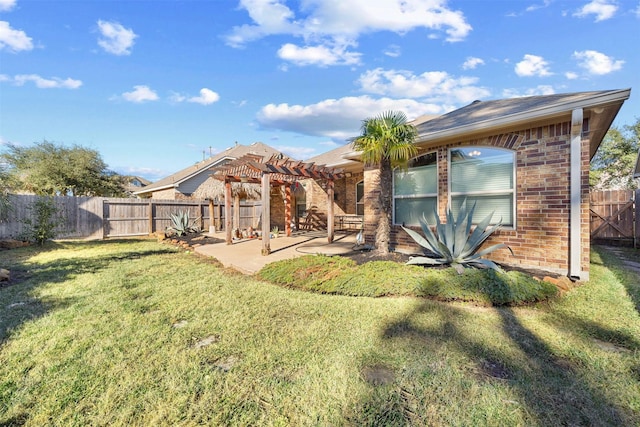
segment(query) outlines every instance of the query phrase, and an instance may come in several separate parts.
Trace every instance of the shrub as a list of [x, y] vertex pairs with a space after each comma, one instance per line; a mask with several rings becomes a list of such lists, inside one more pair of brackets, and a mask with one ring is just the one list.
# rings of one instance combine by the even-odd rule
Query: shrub
[[557, 288], [551, 283], [539, 281], [524, 273], [518, 272], [501, 272], [490, 269], [465, 269], [461, 275], [453, 267], [445, 268], [427, 268], [390, 261], [373, 261], [358, 265], [352, 260], [347, 258], [309, 255], [288, 260], [278, 261], [267, 265], [256, 274], [261, 279], [280, 285], [314, 292], [352, 296], [380, 297], [385, 296], [409, 296], [424, 297], [444, 301], [465, 301], [483, 305], [521, 305], [549, 299], [557, 294]]
[[475, 269], [466, 269], [461, 275], [453, 268], [445, 269], [429, 269], [429, 274], [423, 279], [418, 288], [420, 295], [444, 301], [467, 301], [481, 304], [498, 306], [507, 305], [521, 305], [549, 299], [557, 295], [558, 290], [554, 285], [548, 282], [538, 280], [524, 273], [515, 271], [503, 272], [490, 269], [479, 270]]
[[39, 245], [43, 245], [46, 240], [53, 239], [56, 235], [55, 229], [64, 223], [64, 218], [61, 217], [59, 212], [55, 205], [52, 197], [45, 197], [43, 196], [36, 199], [27, 209], [33, 212], [32, 216], [21, 221], [25, 227], [23, 234], [24, 239], [35, 242]]

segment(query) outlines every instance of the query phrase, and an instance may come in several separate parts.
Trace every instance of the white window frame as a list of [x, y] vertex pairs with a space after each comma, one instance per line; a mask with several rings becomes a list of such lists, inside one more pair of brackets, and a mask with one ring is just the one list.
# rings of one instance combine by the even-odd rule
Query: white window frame
[[[516, 195], [517, 183], [517, 152], [514, 150], [498, 147], [488, 146], [465, 146], [461, 147], [452, 147], [447, 150], [448, 164], [447, 178], [448, 192], [448, 202], [449, 206], [452, 206], [452, 198], [458, 196], [480, 196], [503, 195], [511, 195], [512, 199], [512, 224], [506, 224], [501, 228], [509, 230], [515, 230], [517, 221], [516, 213], [517, 211], [517, 199]], [[469, 149], [488, 150], [503, 151], [511, 154], [513, 159], [512, 163], [513, 185], [511, 190], [489, 191], [455, 192], [452, 191], [452, 170], [451, 151], [457, 149]], [[497, 222], [492, 221], [491, 224], [495, 224]]]
[[[396, 200], [400, 199], [404, 200], [411, 199], [435, 198], [436, 208], [438, 205], [439, 197], [438, 190], [439, 186], [438, 171], [438, 163], [439, 165], [438, 152], [436, 151], [432, 151], [428, 152], [422, 153], [410, 160], [409, 163], [414, 160], [427, 155], [433, 154], [435, 155], [436, 181], [436, 193], [418, 193], [411, 195], [404, 195], [396, 196], [395, 191], [395, 170], [393, 171], [392, 176], [392, 225], [405, 225], [402, 223], [396, 223]], [[409, 226], [415, 226], [418, 224], [410, 224]]]
[[[356, 198], [355, 203], [355, 211], [356, 215], [360, 215], [358, 212], [358, 206], [362, 204], [362, 210], [363, 214], [361, 215], [364, 215], [364, 199], [365, 193], [364, 184], [364, 180], [360, 180], [362, 181], [356, 182], [355, 189]], [[359, 185], [362, 184], [362, 202], [358, 202], [358, 185]]]

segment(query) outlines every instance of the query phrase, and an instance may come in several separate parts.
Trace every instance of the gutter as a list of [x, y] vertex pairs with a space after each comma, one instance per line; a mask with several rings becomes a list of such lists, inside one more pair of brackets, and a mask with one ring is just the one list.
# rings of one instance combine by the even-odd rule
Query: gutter
[[582, 240], [581, 235], [581, 149], [582, 138], [583, 108], [577, 108], [572, 111], [570, 149], [570, 216], [569, 220], [570, 228], [570, 238], [569, 249], [570, 253], [569, 266], [569, 278], [573, 280], [583, 279], [588, 281], [588, 274], [581, 271]]

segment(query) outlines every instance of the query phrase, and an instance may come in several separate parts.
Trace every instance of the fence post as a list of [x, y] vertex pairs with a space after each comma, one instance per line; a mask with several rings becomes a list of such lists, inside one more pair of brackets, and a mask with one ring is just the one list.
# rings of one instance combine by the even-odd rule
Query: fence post
[[154, 211], [154, 205], [152, 201], [150, 199], [148, 207], [148, 235], [152, 235], [154, 231], [154, 214], [153, 209]]
[[102, 202], [102, 215], [103, 235], [103, 239], [106, 239], [108, 237], [109, 233], [108, 227], [109, 227], [108, 205], [109, 203], [108, 199], [103, 199]]

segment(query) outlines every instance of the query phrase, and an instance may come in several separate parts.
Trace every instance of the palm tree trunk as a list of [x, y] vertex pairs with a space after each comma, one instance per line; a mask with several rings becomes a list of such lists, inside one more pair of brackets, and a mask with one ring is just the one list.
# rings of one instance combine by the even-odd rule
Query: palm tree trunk
[[389, 160], [383, 160], [380, 165], [380, 185], [378, 219], [375, 241], [376, 251], [381, 255], [387, 255], [389, 251], [392, 215], [391, 191], [392, 181], [392, 170]]

